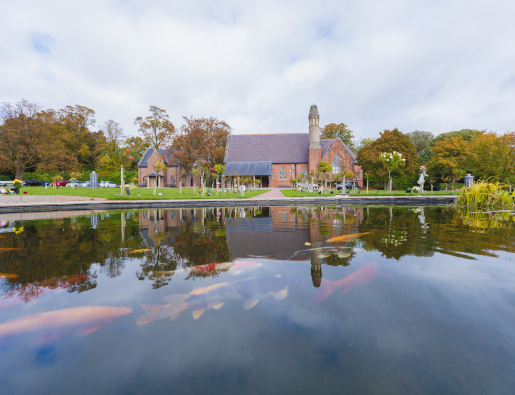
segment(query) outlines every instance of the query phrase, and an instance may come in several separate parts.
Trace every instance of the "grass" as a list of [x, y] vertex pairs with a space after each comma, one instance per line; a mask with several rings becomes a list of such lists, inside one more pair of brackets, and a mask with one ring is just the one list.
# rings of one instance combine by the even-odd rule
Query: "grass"
[[[459, 195], [461, 191], [436, 191], [432, 192], [426, 191], [426, 193], [407, 193], [404, 191], [392, 191], [392, 193], [387, 193], [389, 192], [383, 190], [375, 191], [370, 190], [368, 195], [364, 189], [360, 194], [356, 192], [357, 193], [349, 193], [348, 196], [358, 196], [362, 197], [367, 196], [371, 197], [380, 196], [414, 196], [421, 195], [425, 196], [442, 195]], [[318, 192], [303, 192], [292, 190], [282, 190], [281, 192], [287, 197], [321, 197], [334, 196], [336, 192], [333, 189], [333, 195], [330, 194], [329, 190], [327, 194], [318, 195]]]
[[[216, 190], [212, 192], [213, 196], [209, 197], [207, 194], [203, 197], [200, 195], [198, 187], [196, 194], [193, 194], [193, 189], [187, 188], [182, 188], [183, 194], [179, 195], [179, 190], [175, 188], [157, 188], [157, 193], [162, 192], [164, 195], [153, 195], [153, 188], [136, 188], [130, 190], [131, 196], [120, 196], [120, 188], [104, 188], [93, 189], [86, 187], [80, 187], [73, 189], [70, 187], [60, 187], [56, 189], [40, 187], [22, 187], [20, 190], [20, 195], [27, 191], [27, 195], [53, 195], [76, 196], [103, 198], [110, 200], [153, 200], [176, 199], [230, 199], [241, 198], [240, 193], [232, 193], [226, 192], [225, 196], [220, 190], [218, 197], [216, 195]], [[258, 191], [246, 191], [243, 198], [248, 198], [259, 195], [269, 190], [260, 190]]]

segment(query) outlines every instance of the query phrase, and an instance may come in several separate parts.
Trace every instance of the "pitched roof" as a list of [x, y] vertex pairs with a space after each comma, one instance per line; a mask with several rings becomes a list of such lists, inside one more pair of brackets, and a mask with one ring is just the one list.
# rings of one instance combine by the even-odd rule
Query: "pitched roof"
[[[228, 138], [225, 162], [261, 162], [284, 163], [308, 163], [309, 137], [309, 133], [299, 133], [297, 134], [263, 134], [241, 135], [230, 135]], [[338, 140], [333, 139], [320, 139], [322, 158], [332, 146], [332, 144]], [[342, 142], [341, 142], [354, 160], [356, 160], [356, 155]]]
[[230, 135], [228, 138], [225, 162], [258, 162], [269, 161], [275, 163], [308, 163], [309, 134], [303, 133], [301, 134], [283, 134], [241, 135]]
[[[163, 157], [164, 161], [165, 164], [169, 167], [176, 167], [179, 165], [176, 163], [169, 163], [169, 159], [167, 158], [173, 158], [173, 156], [171, 152], [167, 149], [158, 149], [157, 152]], [[147, 150], [144, 154], [138, 165], [138, 167], [148, 167], [148, 160], [152, 154], [155, 150], [153, 149], [147, 149]]]
[[226, 168], [225, 175], [237, 175], [246, 176], [250, 175], [259, 176], [270, 176], [272, 168], [272, 162], [227, 162]]

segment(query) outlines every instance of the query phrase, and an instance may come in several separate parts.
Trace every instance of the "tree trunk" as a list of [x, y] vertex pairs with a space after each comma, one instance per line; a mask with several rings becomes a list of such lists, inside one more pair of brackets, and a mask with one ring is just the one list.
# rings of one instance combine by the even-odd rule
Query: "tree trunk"
[[25, 165], [21, 164], [16, 167], [15, 178], [21, 181], [23, 181], [24, 167], [24, 166]]

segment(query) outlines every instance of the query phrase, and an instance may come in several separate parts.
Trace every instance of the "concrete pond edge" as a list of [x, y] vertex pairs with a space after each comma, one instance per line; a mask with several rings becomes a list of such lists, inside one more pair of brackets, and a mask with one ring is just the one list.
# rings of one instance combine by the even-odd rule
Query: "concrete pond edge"
[[95, 210], [135, 209], [158, 208], [185, 208], [208, 207], [230, 207], [255, 206], [357, 206], [446, 206], [456, 201], [457, 196], [419, 196], [391, 196], [365, 197], [334, 196], [311, 198], [304, 198], [231, 199], [171, 200], [123, 200], [101, 201], [74, 201], [30, 203], [0, 204], [0, 213], [12, 213], [58, 211]]

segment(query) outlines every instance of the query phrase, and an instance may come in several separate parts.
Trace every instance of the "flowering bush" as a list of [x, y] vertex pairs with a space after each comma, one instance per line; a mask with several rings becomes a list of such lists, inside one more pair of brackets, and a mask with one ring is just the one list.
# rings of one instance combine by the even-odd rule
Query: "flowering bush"
[[22, 181], [21, 181], [17, 179], [16, 178], [13, 182], [13, 186], [16, 188], [18, 188], [22, 187]]
[[416, 186], [415, 186], [411, 188], [411, 191], [414, 192], [420, 192], [420, 187]]

